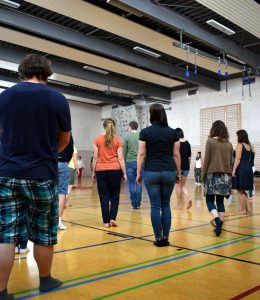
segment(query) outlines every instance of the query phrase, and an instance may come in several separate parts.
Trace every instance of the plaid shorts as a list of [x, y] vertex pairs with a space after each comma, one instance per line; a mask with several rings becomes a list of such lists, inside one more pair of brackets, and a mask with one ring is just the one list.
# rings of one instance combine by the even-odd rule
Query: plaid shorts
[[29, 180], [14, 178], [0, 177], [0, 243], [21, 243], [27, 241], [28, 239], [38, 245], [47, 246], [57, 244], [58, 216], [58, 204], [57, 181], [53, 180]]

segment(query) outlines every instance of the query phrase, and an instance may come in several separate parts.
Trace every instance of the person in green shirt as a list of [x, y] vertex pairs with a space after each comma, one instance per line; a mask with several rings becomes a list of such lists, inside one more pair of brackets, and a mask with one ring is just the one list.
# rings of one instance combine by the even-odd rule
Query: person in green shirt
[[137, 158], [139, 139], [139, 134], [137, 131], [138, 127], [138, 123], [135, 121], [131, 121], [129, 124], [129, 131], [126, 136], [123, 143], [123, 147], [124, 157], [126, 162], [126, 166], [127, 176], [129, 184], [129, 189], [132, 209], [139, 209], [141, 205], [142, 191], [142, 185], [138, 185], [136, 182], [137, 170]]

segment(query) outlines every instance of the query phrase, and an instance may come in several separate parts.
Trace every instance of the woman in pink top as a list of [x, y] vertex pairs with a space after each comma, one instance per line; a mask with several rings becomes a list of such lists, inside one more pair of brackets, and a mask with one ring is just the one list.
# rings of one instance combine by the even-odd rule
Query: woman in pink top
[[114, 226], [118, 226], [116, 222], [116, 218], [118, 210], [121, 183], [122, 177], [124, 182], [127, 180], [126, 173], [125, 163], [122, 149], [123, 145], [119, 137], [115, 135], [115, 121], [109, 117], [102, 123], [105, 130], [104, 134], [97, 136], [94, 142], [93, 171], [92, 176], [93, 180], [97, 179], [97, 185], [101, 206], [103, 222], [105, 227]]

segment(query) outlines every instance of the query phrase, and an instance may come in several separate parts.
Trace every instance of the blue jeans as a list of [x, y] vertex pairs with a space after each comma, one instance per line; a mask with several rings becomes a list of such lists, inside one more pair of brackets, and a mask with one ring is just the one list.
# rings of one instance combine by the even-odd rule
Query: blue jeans
[[156, 240], [164, 237], [168, 237], [170, 232], [171, 224], [171, 219], [170, 198], [175, 184], [176, 176], [176, 171], [168, 171], [158, 172], [144, 171], [144, 180], [147, 191], [150, 199], [151, 209], [151, 220]]
[[68, 163], [66, 162], [59, 162], [58, 165], [58, 174], [59, 178], [58, 187], [58, 194], [61, 195], [66, 195], [68, 194], [69, 176], [69, 170]]
[[101, 209], [102, 213], [103, 223], [110, 223], [111, 220], [116, 220], [117, 215], [118, 211], [120, 190], [122, 177], [122, 170], [107, 170], [105, 171], [96, 171], [97, 185], [100, 200], [101, 204]]
[[129, 188], [131, 203], [132, 207], [135, 208], [140, 207], [141, 203], [142, 193], [142, 185], [140, 185], [136, 183], [137, 169], [137, 161], [128, 161], [130, 162], [126, 162], [126, 169], [129, 186]]

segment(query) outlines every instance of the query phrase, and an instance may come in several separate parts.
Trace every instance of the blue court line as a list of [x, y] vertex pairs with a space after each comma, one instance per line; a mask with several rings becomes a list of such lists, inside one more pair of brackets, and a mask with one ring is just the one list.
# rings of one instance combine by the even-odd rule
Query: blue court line
[[[36, 296], [39, 296], [71, 288], [98, 281], [105, 279], [114, 277], [141, 270], [171, 262], [175, 261], [198, 254], [204, 254], [200, 252], [192, 252], [187, 254], [172, 258], [149, 264], [145, 266], [142, 266], [123, 271], [120, 271], [112, 274], [106, 275], [91, 279], [85, 280], [81, 282], [71, 284], [64, 286], [62, 286], [56, 289], [43, 293], [39, 293], [39, 292], [32, 294], [16, 298], [18, 300], [20, 300], [32, 298]], [[248, 240], [252, 238], [253, 237], [249, 237], [242, 239], [239, 241], [235, 241], [229, 242], [225, 244], [220, 245], [208, 248], [202, 251], [208, 251], [217, 249], [234, 244], [239, 243], [237, 242]]]

